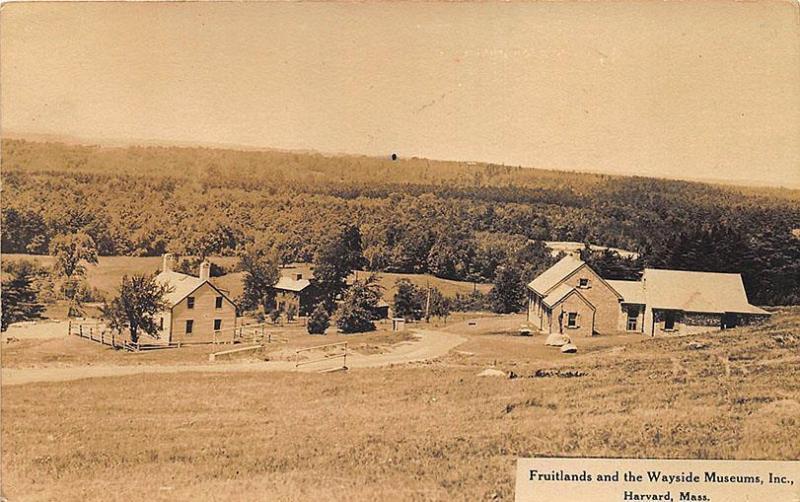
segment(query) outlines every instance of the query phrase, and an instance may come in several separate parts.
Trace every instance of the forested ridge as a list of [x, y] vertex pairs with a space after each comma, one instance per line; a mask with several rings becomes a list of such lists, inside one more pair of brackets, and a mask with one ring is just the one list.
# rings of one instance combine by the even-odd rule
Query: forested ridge
[[627, 265], [742, 272], [751, 301], [761, 304], [800, 303], [800, 241], [791, 231], [800, 227], [800, 191], [720, 186], [689, 182], [562, 172], [496, 165], [405, 159], [396, 160], [272, 151], [243, 151], [203, 148], [79, 146], [5, 139], [2, 144], [3, 189], [2, 252], [47, 253], [50, 241], [59, 234], [85, 232], [93, 238], [100, 255], [156, 255], [169, 251], [184, 255], [236, 255], [253, 240], [278, 248], [282, 262], [311, 261], [318, 243], [342, 225], [355, 224], [359, 229], [366, 268], [402, 272], [427, 272], [453, 279], [494, 280], [497, 266], [535, 261], [542, 253], [530, 240], [582, 241], [639, 251], [642, 260]]

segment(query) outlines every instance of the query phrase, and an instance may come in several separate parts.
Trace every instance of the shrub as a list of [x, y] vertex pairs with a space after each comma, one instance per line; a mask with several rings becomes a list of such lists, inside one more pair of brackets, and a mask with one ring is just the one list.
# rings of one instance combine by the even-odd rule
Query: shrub
[[270, 311], [269, 316], [273, 324], [277, 324], [281, 316], [281, 311], [277, 309], [274, 309]]
[[297, 307], [294, 303], [290, 303], [287, 307], [286, 312], [286, 316], [288, 321], [293, 321], [294, 319], [297, 315], [298, 311]]

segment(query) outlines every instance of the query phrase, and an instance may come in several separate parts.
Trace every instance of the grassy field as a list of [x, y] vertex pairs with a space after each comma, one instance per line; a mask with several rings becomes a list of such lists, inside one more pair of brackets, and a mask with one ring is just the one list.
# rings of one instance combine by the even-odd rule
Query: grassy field
[[[445, 358], [430, 363], [330, 374], [210, 374], [194, 373], [124, 377], [4, 387], [2, 394], [2, 492], [11, 500], [512, 500], [514, 467], [517, 456], [540, 455], [749, 459], [800, 459], [800, 309], [786, 309], [762, 326], [696, 336], [664, 339], [602, 338], [579, 344], [580, 354], [567, 356], [541, 346], [543, 337], [519, 338], [509, 333], [518, 318], [481, 320], [473, 327], [464, 323], [446, 328], [464, 334], [468, 341]], [[517, 378], [476, 377], [491, 359], [502, 369], [515, 371]]]
[[[202, 364], [207, 362], [209, 354], [234, 348], [239, 346], [204, 344], [165, 350], [145, 351], [134, 353], [114, 349], [109, 346], [74, 336], [64, 336], [67, 331], [67, 324], [63, 323], [52, 324], [53, 336], [24, 336], [25, 328], [11, 327], [0, 340], [3, 344], [0, 356], [3, 368], [26, 368], [95, 365], [151, 365]], [[377, 331], [357, 334], [344, 334], [332, 332], [324, 336], [310, 335], [301, 323], [281, 326], [269, 326], [266, 332], [272, 335], [273, 343], [265, 344], [262, 350], [234, 356], [225, 356], [225, 361], [246, 359], [267, 360], [287, 359], [296, 349], [324, 344], [347, 342], [349, 350], [364, 354], [380, 353], [395, 344], [412, 339], [410, 331], [392, 332], [390, 322], [377, 323]]]
[[[114, 295], [124, 275], [160, 272], [162, 265], [162, 257], [139, 257], [108, 256], [99, 258], [97, 265], [86, 266], [88, 284], [106, 294]], [[485, 293], [491, 289], [491, 284], [477, 284], [443, 279], [427, 274], [399, 274], [378, 272], [379, 282], [384, 289], [384, 298], [390, 302], [394, 295], [396, 281], [405, 278], [420, 286], [430, 285], [439, 288], [445, 295], [453, 296], [457, 293], [468, 293], [475, 288]], [[213, 282], [230, 293], [233, 298], [240, 296], [242, 292], [242, 273], [234, 272], [224, 276], [213, 278]], [[43, 265], [50, 266], [53, 262], [53, 257], [44, 255], [4, 254], [3, 261], [16, 261], [26, 259], [36, 261]], [[292, 264], [281, 269], [281, 274], [288, 276], [298, 272], [307, 278], [313, 273], [310, 264]], [[234, 257], [213, 257], [209, 259], [232, 270], [236, 265], [238, 259]], [[358, 277], [363, 278], [370, 273], [365, 271], [358, 271]]]

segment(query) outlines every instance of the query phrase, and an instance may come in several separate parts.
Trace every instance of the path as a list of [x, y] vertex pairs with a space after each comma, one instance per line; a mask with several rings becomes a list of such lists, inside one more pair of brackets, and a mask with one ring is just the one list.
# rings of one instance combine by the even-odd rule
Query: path
[[[2, 368], [2, 385], [18, 385], [27, 383], [69, 381], [78, 379], [164, 373], [195, 372], [249, 372], [272, 371], [320, 371], [321, 367], [314, 365], [308, 365], [297, 370], [292, 361], [268, 361], [262, 362], [186, 365], [95, 366], [85, 366], [61, 368]], [[371, 368], [429, 360], [443, 356], [455, 347], [467, 340], [463, 337], [452, 333], [428, 330], [418, 330], [414, 332], [416, 340], [401, 343], [394, 346], [388, 351], [380, 354], [364, 355], [356, 353], [348, 354], [347, 362], [348, 368]]]

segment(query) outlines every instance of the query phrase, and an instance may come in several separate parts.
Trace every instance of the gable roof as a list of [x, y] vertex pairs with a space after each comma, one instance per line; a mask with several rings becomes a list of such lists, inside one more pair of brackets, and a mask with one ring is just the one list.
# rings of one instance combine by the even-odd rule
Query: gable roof
[[158, 283], [170, 287], [171, 291], [167, 293], [164, 297], [170, 308], [175, 306], [192, 293], [206, 283], [228, 300], [231, 303], [233, 303], [224, 291], [218, 288], [208, 280], [201, 280], [200, 278], [169, 270], [160, 272], [155, 278]]
[[532, 290], [542, 296], [546, 295], [553, 287], [573, 273], [586, 263], [572, 255], [567, 255], [534, 279], [528, 286]]
[[652, 308], [679, 310], [692, 312], [769, 314], [768, 312], [749, 304], [740, 274], [736, 273], [722, 273], [653, 269], [646, 269], [643, 276], [647, 305]]
[[282, 276], [272, 288], [296, 292], [299, 292], [310, 286], [311, 282], [307, 279], [301, 279], [297, 280], [290, 277]]
[[620, 299], [624, 298], [610, 283], [598, 274], [579, 258], [573, 255], [567, 255], [533, 280], [527, 287], [542, 296], [548, 295], [552, 291], [554, 287], [574, 274], [584, 266], [591, 270], [601, 283], [605, 284], [611, 291], [616, 296]]
[[644, 283], [641, 281], [613, 280], [607, 280], [606, 282], [622, 296], [622, 303], [646, 304], [645, 299]]
[[576, 294], [588, 305], [594, 310], [596, 310], [595, 306], [589, 301], [574, 287], [567, 284], [562, 284], [557, 287], [548, 295], [543, 300], [544, 304], [551, 308], [551, 309], [568, 298], [572, 294]]

